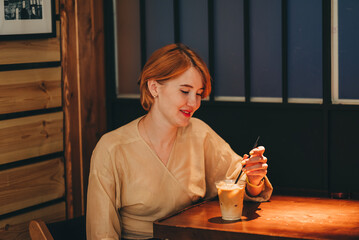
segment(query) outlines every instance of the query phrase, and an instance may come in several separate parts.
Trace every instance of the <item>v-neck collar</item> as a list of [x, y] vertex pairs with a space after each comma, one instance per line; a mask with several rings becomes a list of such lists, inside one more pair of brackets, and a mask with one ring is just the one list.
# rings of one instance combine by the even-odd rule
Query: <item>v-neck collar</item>
[[170, 153], [169, 157], [167, 161], [167, 164], [164, 164], [164, 163], [160, 158], [156, 152], [144, 139], [141, 135], [139, 131], [139, 125], [140, 121], [147, 115], [143, 115], [145, 116], [139, 117], [137, 122], [136, 125], [136, 131], [139, 138], [147, 147], [159, 162], [168, 170], [168, 167], [174, 153], [178, 137], [178, 134], [180, 130], [179, 127], [177, 130], [175, 139], [171, 150]]
[[183, 129], [181, 127], [177, 129], [176, 137], [168, 160], [166, 166], [160, 159], [155, 151], [149, 145], [140, 134], [139, 131], [139, 123], [144, 116], [143, 116], [139, 118], [137, 123], [136, 124], [136, 129], [138, 137], [147, 147], [149, 149], [160, 166], [162, 166], [165, 172], [171, 177], [173, 181], [175, 181], [178, 185], [184, 192], [190, 201], [192, 201], [192, 199], [187, 188], [185, 186], [174, 174], [170, 169], [174, 167], [170, 164], [175, 164], [175, 159], [173, 159], [175, 154], [176, 148], [178, 144], [179, 138], [181, 138], [182, 133]]

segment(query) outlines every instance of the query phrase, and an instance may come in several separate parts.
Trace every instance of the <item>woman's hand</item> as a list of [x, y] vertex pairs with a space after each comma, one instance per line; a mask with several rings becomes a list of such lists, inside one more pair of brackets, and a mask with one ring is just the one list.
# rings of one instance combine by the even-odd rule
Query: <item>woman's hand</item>
[[[261, 185], [261, 183], [262, 179], [266, 176], [267, 172], [268, 165], [267, 164], [267, 157], [263, 156], [265, 149], [262, 145], [250, 151], [250, 156], [246, 155], [243, 157], [242, 164], [244, 173], [247, 175], [249, 183], [256, 186]], [[249, 191], [252, 196], [258, 195], [262, 190], [263, 189], [256, 189], [252, 187], [247, 186], [247, 190]]]

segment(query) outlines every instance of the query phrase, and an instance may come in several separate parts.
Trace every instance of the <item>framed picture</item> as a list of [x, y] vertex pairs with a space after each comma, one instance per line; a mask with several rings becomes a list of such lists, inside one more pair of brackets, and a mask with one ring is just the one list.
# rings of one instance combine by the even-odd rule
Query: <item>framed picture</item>
[[0, 0], [0, 40], [14, 40], [21, 39], [44, 38], [56, 37], [55, 1], [56, 0]]

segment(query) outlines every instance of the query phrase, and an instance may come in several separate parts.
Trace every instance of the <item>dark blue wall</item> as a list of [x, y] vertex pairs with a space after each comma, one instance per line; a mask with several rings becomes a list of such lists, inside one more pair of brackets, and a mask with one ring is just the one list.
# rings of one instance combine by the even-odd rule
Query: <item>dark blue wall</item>
[[355, 0], [338, 0], [338, 8], [339, 21], [338, 25], [339, 37], [339, 97], [345, 99], [359, 99], [359, 1]]

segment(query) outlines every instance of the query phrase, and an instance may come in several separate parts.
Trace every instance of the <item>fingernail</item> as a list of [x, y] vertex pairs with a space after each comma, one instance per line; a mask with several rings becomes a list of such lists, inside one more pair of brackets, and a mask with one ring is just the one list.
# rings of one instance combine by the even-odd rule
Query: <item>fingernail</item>
[[254, 154], [254, 151], [252, 149], [249, 154], [252, 155]]
[[246, 161], [242, 161], [241, 164], [244, 165], [245, 165]]

